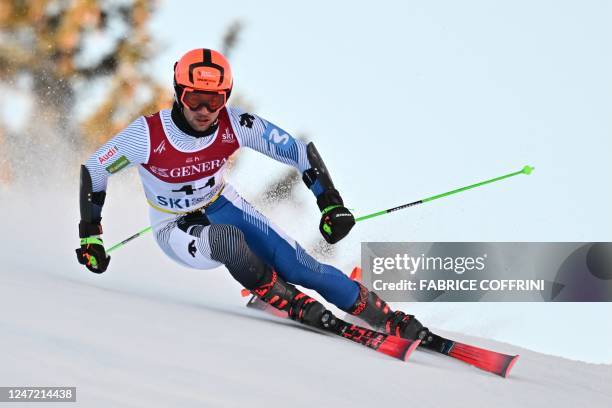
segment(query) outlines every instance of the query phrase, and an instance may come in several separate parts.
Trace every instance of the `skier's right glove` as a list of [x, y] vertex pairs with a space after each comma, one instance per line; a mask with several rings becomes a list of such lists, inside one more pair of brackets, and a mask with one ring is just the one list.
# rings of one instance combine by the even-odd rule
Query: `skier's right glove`
[[103, 241], [99, 234], [95, 234], [95, 232], [102, 232], [100, 224], [92, 224], [82, 221], [79, 225], [79, 234], [81, 237], [80, 244], [80, 248], [76, 249], [77, 258], [79, 263], [85, 265], [91, 272], [98, 273], [103, 273], [107, 268], [110, 261], [110, 256], [107, 255], [104, 246]]

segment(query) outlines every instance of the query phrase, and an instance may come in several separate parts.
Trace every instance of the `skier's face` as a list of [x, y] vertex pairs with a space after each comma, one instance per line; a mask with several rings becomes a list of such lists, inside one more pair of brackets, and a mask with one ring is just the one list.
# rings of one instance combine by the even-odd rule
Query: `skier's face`
[[214, 111], [210, 111], [206, 106], [202, 106], [201, 108], [194, 111], [187, 107], [184, 107], [183, 112], [185, 118], [189, 124], [194, 130], [199, 131], [205, 131], [214, 123], [217, 118], [222, 107]]

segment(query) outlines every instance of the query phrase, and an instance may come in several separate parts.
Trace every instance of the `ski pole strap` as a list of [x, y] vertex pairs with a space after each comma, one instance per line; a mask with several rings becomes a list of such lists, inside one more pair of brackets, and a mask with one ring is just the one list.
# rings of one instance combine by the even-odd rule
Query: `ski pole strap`
[[84, 245], [93, 244], [103, 245], [103, 241], [98, 237], [88, 237], [86, 238], [81, 238], [80, 241], [80, 245]]
[[322, 215], [324, 215], [326, 214], [332, 210], [339, 207], [342, 207], [342, 205], [338, 205], [340, 204], [336, 205], [331, 205], [327, 207], [322, 211]]

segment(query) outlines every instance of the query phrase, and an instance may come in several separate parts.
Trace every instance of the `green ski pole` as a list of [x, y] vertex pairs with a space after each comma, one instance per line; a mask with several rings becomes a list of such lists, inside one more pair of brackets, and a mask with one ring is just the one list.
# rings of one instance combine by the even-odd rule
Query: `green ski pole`
[[106, 251], [107, 254], [116, 250], [122, 247], [129, 242], [149, 232], [150, 231], [155, 227], [167, 221], [169, 221], [173, 219], [173, 217], [166, 219], [160, 221], [152, 226], [147, 227], [129, 237], [118, 243], [112, 246], [108, 249]]
[[460, 188], [426, 198], [420, 200], [377, 212], [358, 217], [354, 220], [357, 222], [362, 221], [379, 216], [424, 203], [448, 196], [474, 188], [487, 184], [495, 182], [522, 174], [528, 175], [532, 173], [534, 167], [526, 165], [521, 170], [498, 177]]
[[110, 253], [119, 248], [122, 247], [129, 242], [152, 230], [152, 226], [150, 226], [146, 228], [129, 237], [118, 243], [114, 245], [107, 250], [106, 251], [107, 254]]
[[[356, 218], [356, 222], [361, 221], [379, 216], [406, 208], [444, 197], [477, 187], [511, 177], [521, 174], [529, 175], [533, 171], [534, 167], [528, 166], [524, 166], [521, 170], [495, 178], [440, 194], [410, 203], [373, 213]], [[110, 253], [123, 246], [129, 242], [152, 230], [153, 226], [149, 226], [109, 248], [106, 252]]]

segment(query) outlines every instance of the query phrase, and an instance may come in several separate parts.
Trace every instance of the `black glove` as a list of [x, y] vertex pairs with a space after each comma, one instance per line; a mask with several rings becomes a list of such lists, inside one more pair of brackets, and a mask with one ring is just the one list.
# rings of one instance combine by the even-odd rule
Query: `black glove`
[[325, 191], [317, 197], [317, 204], [322, 213], [319, 229], [322, 235], [327, 242], [333, 245], [346, 236], [355, 224], [355, 220], [353, 214], [344, 206], [343, 201], [338, 191], [332, 188]]
[[331, 244], [335, 244], [336, 243], [346, 236], [355, 224], [355, 220], [353, 215], [346, 207], [338, 205], [327, 207], [324, 211], [323, 211], [319, 227], [321, 233], [326, 241]]
[[98, 234], [103, 233], [100, 224], [93, 224], [82, 221], [79, 225], [79, 234], [81, 237], [81, 247], [75, 250], [77, 257], [79, 263], [85, 265], [91, 272], [98, 273], [103, 273], [107, 268], [110, 261], [110, 256], [106, 255], [106, 253], [102, 239]]

